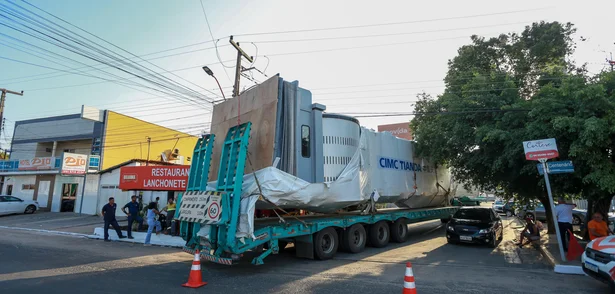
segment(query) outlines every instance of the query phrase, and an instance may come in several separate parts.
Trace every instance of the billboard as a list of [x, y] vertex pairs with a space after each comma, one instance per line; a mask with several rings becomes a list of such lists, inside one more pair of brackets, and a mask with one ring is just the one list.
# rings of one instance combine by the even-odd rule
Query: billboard
[[378, 128], [378, 132], [387, 132], [391, 133], [396, 137], [408, 140], [412, 140], [413, 138], [412, 133], [409, 126], [409, 122], [404, 122], [402, 123], [391, 124], [383, 125], [379, 125]]
[[174, 166], [129, 166], [121, 167], [120, 172], [120, 180], [119, 187], [123, 190], [139, 190], [162, 191], [185, 191], [187, 186], [190, 165], [176, 165]]
[[68, 175], [85, 175], [88, 163], [88, 155], [71, 153], [64, 153], [63, 156], [62, 163], [61, 174]]
[[523, 142], [524, 151], [526, 156], [526, 160], [534, 160], [549, 159], [558, 157], [559, 155], [555, 139], [550, 138], [541, 140], [527, 141]]
[[34, 157], [36, 158], [29, 159], [25, 159], [19, 160], [18, 170], [50, 170], [54, 168], [55, 162], [55, 158], [53, 157]]

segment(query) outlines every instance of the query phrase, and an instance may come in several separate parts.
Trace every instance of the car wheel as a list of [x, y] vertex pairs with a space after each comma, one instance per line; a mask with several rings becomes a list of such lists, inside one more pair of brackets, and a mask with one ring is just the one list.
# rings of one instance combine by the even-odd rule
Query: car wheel
[[381, 221], [374, 224], [369, 227], [369, 236], [368, 234], [369, 245], [376, 248], [380, 248], [384, 247], [389, 243], [390, 237], [390, 231], [388, 223], [385, 221]]
[[36, 206], [34, 205], [31, 205], [27, 206], [24, 212], [26, 214], [33, 214], [36, 210]]
[[359, 224], [356, 224], [345, 230], [342, 234], [342, 244], [343, 250], [352, 253], [358, 253], [363, 251], [366, 245], [367, 241], [367, 234], [365, 229], [363, 225]]
[[510, 211], [506, 211], [506, 216], [509, 217], [513, 216], [512, 212]]
[[498, 241], [502, 241], [504, 238], [504, 231], [503, 228], [498, 239]]
[[490, 240], [488, 244], [489, 247], [492, 248], [496, 248], [497, 246], [496, 234], [494, 232], [493, 234], [490, 238]]
[[320, 260], [325, 260], [333, 258], [337, 251], [339, 244], [339, 239], [336, 230], [330, 227], [316, 233], [314, 239], [314, 245], [315, 257]]
[[457, 244], [457, 242], [452, 240], [449, 238], [447, 238], [447, 243], [449, 244], [453, 244], [453, 245]]
[[573, 215], [573, 220], [572, 224], [575, 225], [581, 225], [581, 221], [580, 217], [579, 217], [575, 215]]

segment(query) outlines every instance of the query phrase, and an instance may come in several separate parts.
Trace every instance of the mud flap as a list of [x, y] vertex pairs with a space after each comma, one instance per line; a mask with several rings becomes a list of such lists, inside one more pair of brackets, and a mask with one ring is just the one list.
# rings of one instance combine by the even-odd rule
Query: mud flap
[[296, 256], [300, 258], [303, 258], [314, 259], [314, 252], [313, 235], [311, 234], [309, 235], [308, 235], [297, 237], [295, 239]]

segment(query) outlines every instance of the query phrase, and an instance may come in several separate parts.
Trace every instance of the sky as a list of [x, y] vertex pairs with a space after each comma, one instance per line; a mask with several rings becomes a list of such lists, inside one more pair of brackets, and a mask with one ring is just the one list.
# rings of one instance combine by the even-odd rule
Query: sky
[[[133, 0], [129, 1], [35, 0], [0, 0], [0, 7], [18, 9], [13, 3], [46, 17], [98, 43], [100, 52], [111, 50], [146, 67], [149, 73], [165, 76], [167, 82], [182, 85], [184, 94], [170, 93], [143, 81], [133, 75], [107, 66], [54, 45], [40, 41], [6, 26], [15, 24], [1, 16], [7, 13], [0, 10], [0, 88], [24, 92], [24, 96], [7, 95], [5, 112], [5, 130], [0, 136], [0, 147], [8, 148], [15, 121], [66, 114], [80, 113], [81, 104], [111, 110], [196, 135], [209, 128], [211, 103], [207, 102], [222, 99], [215, 80], [204, 73], [201, 67], [208, 64], [218, 79], [227, 97], [231, 96], [236, 52], [229, 44], [230, 34], [255, 60], [249, 79], [241, 78], [241, 89], [248, 88], [277, 74], [286, 80], [299, 82], [300, 87], [312, 91], [314, 102], [327, 105], [327, 112], [341, 113], [359, 116], [372, 113], [412, 112], [417, 93], [426, 92], [437, 96], [444, 89], [442, 80], [446, 73], [448, 60], [454, 58], [459, 47], [468, 44], [472, 34], [489, 37], [503, 33], [523, 31], [524, 26], [537, 21], [573, 22], [578, 30], [575, 39], [578, 45], [574, 58], [579, 63], [587, 63], [590, 72], [597, 73], [606, 68], [605, 59], [615, 48], [610, 1], [515, 1], [503, 6], [501, 1], [306, 1], [274, 0], [246, 1], [198, 0]], [[410, 121], [411, 116], [359, 117], [361, 124], [373, 128], [383, 124]], [[52, 18], [46, 11], [75, 26]], [[23, 41], [38, 46], [37, 50], [24, 45]], [[136, 88], [135, 81], [149, 86]]]

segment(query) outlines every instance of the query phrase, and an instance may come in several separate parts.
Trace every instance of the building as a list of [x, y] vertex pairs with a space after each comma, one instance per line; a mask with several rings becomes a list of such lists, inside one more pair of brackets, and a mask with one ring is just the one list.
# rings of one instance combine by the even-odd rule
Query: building
[[[100, 177], [99, 172], [134, 160], [163, 162], [165, 164], [174, 164], [189, 165], [197, 137], [108, 110], [100, 110], [83, 106], [81, 113], [19, 121], [15, 125], [9, 160], [0, 160], [0, 177], [4, 179], [0, 186], [0, 193], [16, 196], [25, 199], [38, 201], [42, 210], [57, 212], [71, 211], [95, 214], [98, 210], [98, 199], [100, 195]], [[83, 200], [83, 209], [80, 205], [82, 193], [86, 195]]]

